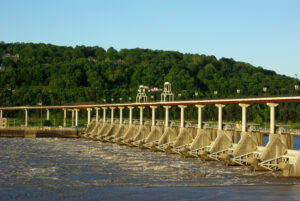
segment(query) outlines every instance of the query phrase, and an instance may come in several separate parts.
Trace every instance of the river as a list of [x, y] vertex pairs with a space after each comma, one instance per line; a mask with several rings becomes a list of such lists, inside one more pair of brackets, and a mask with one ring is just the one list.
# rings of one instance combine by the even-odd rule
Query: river
[[39, 138], [28, 139], [20, 138], [0, 138], [0, 200], [109, 200], [232, 200], [300, 200], [300, 178], [283, 178], [279, 172], [253, 172], [249, 167], [233, 166], [228, 167], [219, 162], [203, 162], [199, 159], [189, 158], [184, 158], [178, 155], [167, 155], [163, 153], [107, 143], [83, 139]]

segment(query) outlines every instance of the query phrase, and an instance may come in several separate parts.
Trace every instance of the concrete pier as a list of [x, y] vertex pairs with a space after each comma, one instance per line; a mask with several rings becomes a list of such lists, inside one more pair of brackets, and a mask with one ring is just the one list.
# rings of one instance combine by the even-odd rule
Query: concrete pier
[[120, 116], [119, 120], [120, 124], [123, 124], [123, 111], [124, 107], [119, 107], [119, 112]]
[[111, 111], [111, 124], [115, 123], [114, 122], [114, 113], [115, 107], [110, 107]]
[[246, 112], [246, 108], [249, 107], [249, 104], [239, 104], [240, 107], [242, 107], [242, 132], [246, 132], [247, 130], [247, 126], [246, 117], [247, 119]]
[[140, 111], [140, 125], [143, 125], [144, 120], [143, 119], [143, 111], [145, 107], [139, 107]]
[[196, 106], [198, 109], [198, 129], [202, 129], [202, 108], [206, 107], [204, 106], [206, 105], [196, 105]]
[[165, 110], [165, 127], [168, 127], [169, 125], [169, 108], [170, 110], [171, 106], [164, 106]]
[[156, 125], [155, 120], [155, 108], [156, 110], [157, 106], [150, 106], [150, 107], [152, 110], [152, 126], [155, 126]]
[[64, 114], [63, 127], [66, 127], [66, 122], [67, 114], [67, 110], [65, 109], [63, 109]]
[[107, 141], [112, 142], [116, 142], [117, 140], [118, 139], [122, 137], [128, 129], [128, 125], [120, 124], [118, 128], [112, 136], [108, 138], [106, 138]]
[[116, 139], [116, 142], [119, 144], [125, 144], [126, 140], [128, 140], [135, 137], [135, 136], [138, 131], [138, 127], [136, 125], [132, 125], [132, 123], [125, 132], [123, 136], [120, 136], [120, 137]]
[[221, 104], [216, 104], [216, 106], [218, 109], [218, 130], [222, 130], [223, 128], [222, 113], [222, 108], [226, 106]]
[[102, 136], [105, 136], [110, 128], [111, 128], [112, 124], [108, 123], [104, 123], [103, 125], [93, 137], [94, 138], [98, 139], [102, 139]]
[[109, 128], [103, 131], [97, 135], [97, 139], [103, 142], [107, 142], [110, 137], [115, 133], [119, 126], [119, 124], [115, 124], [111, 123], [108, 127]]
[[78, 115], [79, 109], [75, 109], [75, 126], [78, 127]]
[[99, 122], [95, 122], [95, 124], [94, 128], [90, 131], [87, 132], [87, 130], [84, 134], [84, 137], [90, 136], [88, 137], [93, 138], [98, 135], [98, 133], [104, 125], [104, 123], [97, 121]]
[[49, 122], [50, 118], [50, 110], [48, 109], [46, 109], [46, 120], [48, 120]]
[[102, 107], [103, 113], [103, 123], [107, 122], [106, 121], [106, 113], [107, 107]]
[[138, 142], [145, 139], [149, 134], [151, 129], [152, 128], [148, 125], [140, 125], [135, 136], [128, 141], [129, 144], [130, 142], [130, 144], [135, 146], [139, 146]]
[[87, 124], [90, 124], [91, 120], [91, 114], [92, 108], [88, 108], [87, 111], [88, 112], [87, 116], [88, 120], [87, 118]]
[[96, 127], [97, 127], [96, 121], [92, 121], [91, 123], [87, 125], [87, 129], [82, 133], [82, 136], [86, 136], [90, 134], [95, 128]]
[[95, 108], [95, 114], [96, 112], [95, 117], [96, 123], [98, 123], [99, 119], [99, 109], [101, 108]]
[[163, 135], [164, 129], [162, 126], [152, 126], [151, 129], [150, 133], [148, 135], [145, 139], [144, 141], [140, 142], [140, 147], [145, 147], [150, 148], [150, 144], [153, 144], [158, 142], [158, 141], [161, 137]]
[[150, 146], [153, 151], [165, 151], [166, 146], [170, 145], [175, 142], [177, 138], [179, 133], [179, 129], [174, 127], [166, 127], [163, 134], [159, 139], [157, 143], [155, 142], [151, 143]]
[[181, 109], [180, 123], [180, 127], [183, 128], [184, 128], [184, 109], [188, 106], [182, 105], [177, 106]]
[[72, 114], [72, 126], [73, 128], [75, 124], [73, 123], [75, 123], [74, 120], [75, 115], [73, 114], [75, 114], [75, 110], [73, 109], [71, 110]]
[[275, 133], [275, 107], [276, 107], [279, 105], [275, 103], [267, 103], [267, 104], [270, 108], [270, 133], [273, 134]]
[[175, 142], [171, 144], [164, 147], [165, 151], [168, 153], [179, 153], [180, 155], [180, 151], [182, 148], [189, 147], [195, 138], [197, 133], [197, 129], [195, 128], [180, 128], [178, 136], [175, 141]]
[[128, 107], [129, 109], [129, 123], [131, 126], [132, 122], [132, 114], [134, 107]]
[[28, 125], [28, 111], [29, 110], [25, 109], [25, 127], [29, 126]]

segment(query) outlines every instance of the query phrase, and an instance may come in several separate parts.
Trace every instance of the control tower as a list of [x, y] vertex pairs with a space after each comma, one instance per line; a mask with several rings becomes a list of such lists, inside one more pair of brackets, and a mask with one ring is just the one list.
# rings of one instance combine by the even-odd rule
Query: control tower
[[136, 103], [148, 102], [147, 101], [147, 97], [145, 89], [143, 85], [140, 85], [138, 91], [138, 93], [136, 97]]
[[174, 101], [174, 95], [171, 90], [171, 83], [167, 82], [165, 82], [164, 85], [164, 89], [161, 95], [161, 102], [167, 102]]

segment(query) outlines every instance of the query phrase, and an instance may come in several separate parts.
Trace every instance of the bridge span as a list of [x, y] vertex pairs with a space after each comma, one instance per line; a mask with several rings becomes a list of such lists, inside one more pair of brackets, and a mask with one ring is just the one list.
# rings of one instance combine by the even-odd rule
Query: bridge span
[[[296, 102], [300, 102], [300, 96], [288, 96], [284, 97], [262, 97], [240, 98], [216, 99], [208, 99], [190, 100], [176, 101], [154, 102], [132, 103], [121, 103], [99, 104], [73, 105], [49, 106], [44, 105], [40, 106], [20, 106], [4, 107], [0, 107], [0, 118], [4, 117], [3, 116], [3, 111], [20, 110], [25, 110], [25, 126], [29, 125], [28, 124], [28, 110], [46, 110], [47, 112], [46, 118], [49, 120], [50, 114], [50, 110], [56, 109], [60, 109], [64, 111], [64, 127], [66, 127], [66, 123], [67, 111], [72, 111], [72, 123], [75, 119], [73, 126], [78, 126], [78, 111], [82, 109], [87, 109], [88, 113], [88, 124], [90, 123], [91, 119], [90, 113], [92, 109], [96, 109], [96, 120], [100, 119], [99, 118], [98, 113], [99, 109], [103, 109], [103, 114], [105, 119], [107, 108], [112, 109], [112, 115], [115, 108], [119, 108], [122, 110], [127, 107], [130, 110], [135, 107], [141, 108], [142, 107], [151, 107], [152, 109], [155, 107], [162, 107], [166, 108], [166, 116], [169, 116], [168, 109], [170, 108], [167, 106], [179, 106], [184, 113], [184, 106], [191, 105], [195, 105], [201, 113], [201, 108], [206, 105], [216, 105], [219, 109], [219, 129], [222, 124], [222, 109], [225, 105], [230, 104], [239, 104], [242, 108], [242, 118], [243, 116], [242, 125], [243, 131], [245, 131], [246, 123], [246, 108], [251, 104], [261, 104], [266, 103], [271, 109], [270, 120], [271, 129], [271, 133], [274, 133], [275, 125], [275, 108], [278, 103]], [[202, 121], [198, 119], [198, 123], [201, 128], [201, 123]]]

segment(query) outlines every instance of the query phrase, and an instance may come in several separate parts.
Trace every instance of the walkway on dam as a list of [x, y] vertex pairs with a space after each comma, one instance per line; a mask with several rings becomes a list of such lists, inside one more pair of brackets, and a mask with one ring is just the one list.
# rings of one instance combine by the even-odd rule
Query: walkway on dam
[[[133, 108], [140, 107], [150, 107], [152, 108], [157, 107], [161, 107], [184, 106], [193, 105], [199, 108], [208, 105], [215, 105], [218, 107], [223, 107], [229, 104], [239, 104], [243, 109], [243, 115], [244, 115], [249, 104], [260, 104], [267, 103], [273, 112], [273, 107], [276, 107], [278, 103], [283, 103], [300, 102], [300, 96], [288, 96], [284, 97], [266, 97], [240, 98], [218, 99], [190, 100], [180, 101], [149, 102], [125, 103], [98, 104], [84, 105], [73, 105], [51, 106], [47, 106], [43, 105], [39, 106], [22, 106], [4, 107], [0, 107], [0, 119], [3, 118], [3, 111], [25, 110], [25, 126], [29, 125], [28, 124], [28, 110], [46, 110], [46, 119], [49, 120], [50, 116], [50, 110], [55, 110], [59, 109], [63, 110], [64, 114], [64, 121], [63, 126], [66, 127], [67, 111], [72, 111], [72, 120], [73, 126], [78, 126], [78, 112], [83, 109], [87, 109], [88, 113], [88, 125], [91, 120], [91, 113], [92, 109], [96, 109], [96, 121], [100, 120], [99, 119], [98, 111], [103, 108], [103, 118], [105, 118], [107, 108], [113, 110], [119, 107], [120, 111], [124, 108], [129, 108], [130, 112]], [[220, 120], [220, 109], [219, 111], [219, 122]]]

